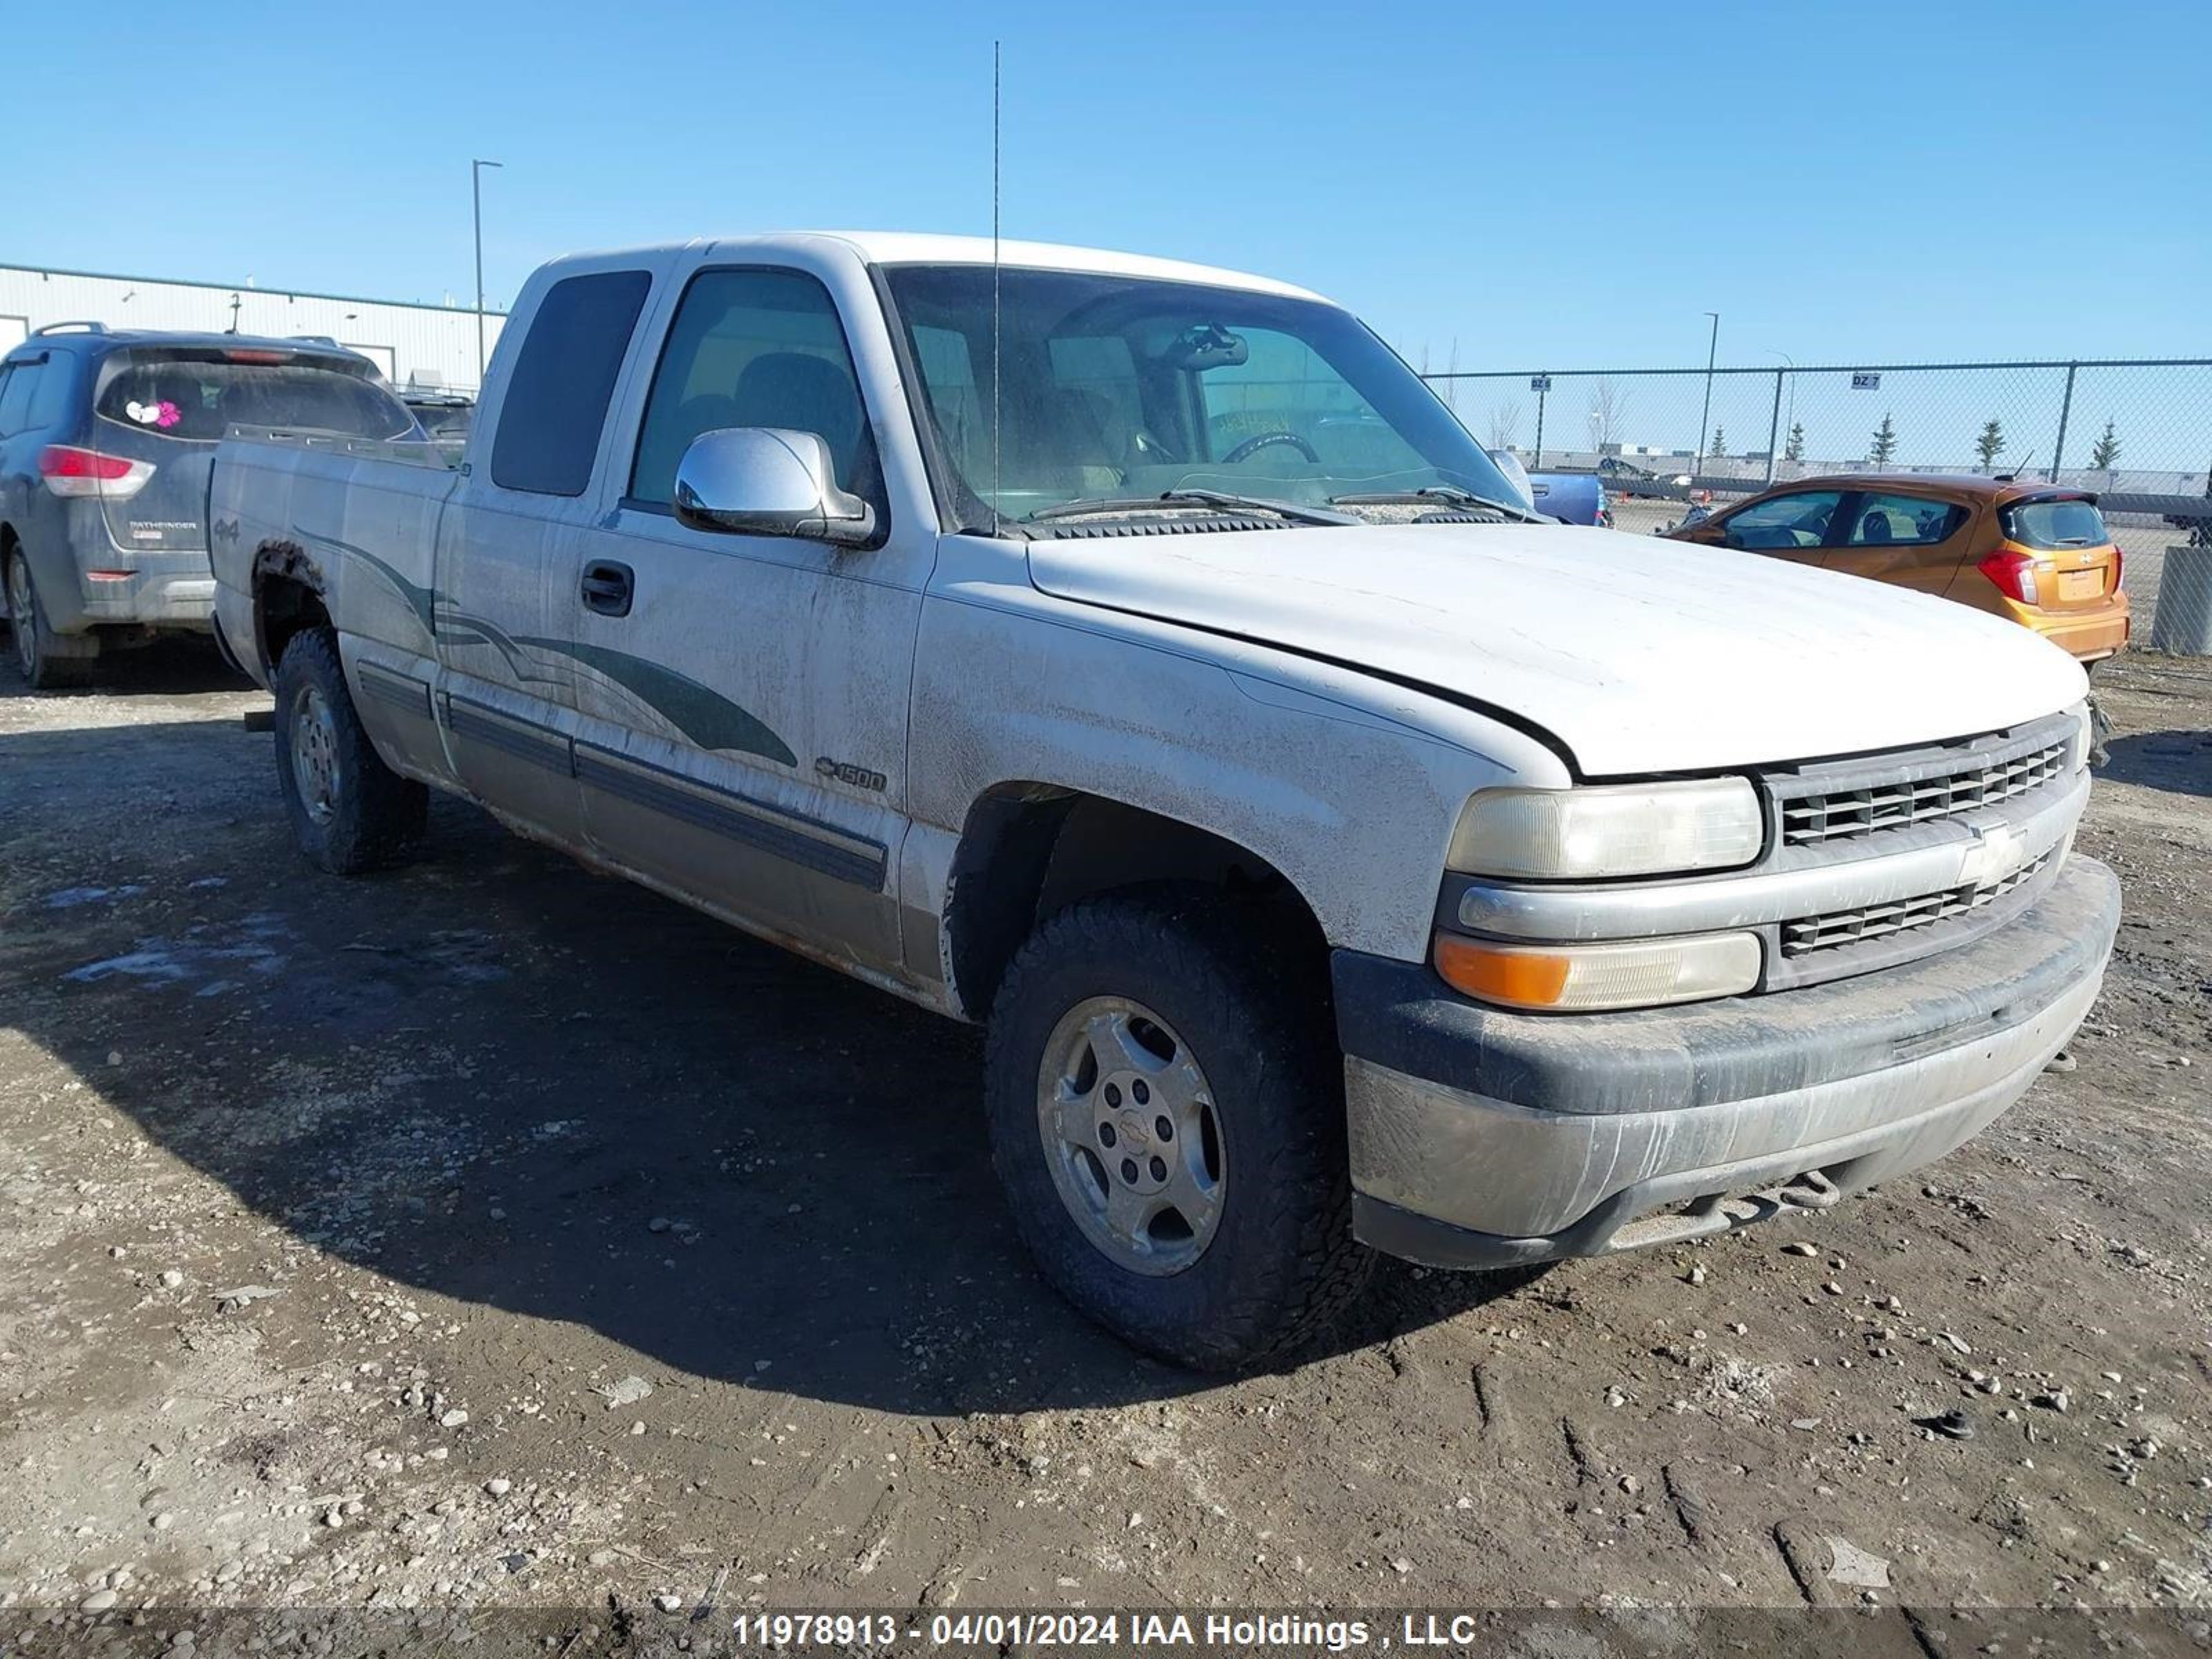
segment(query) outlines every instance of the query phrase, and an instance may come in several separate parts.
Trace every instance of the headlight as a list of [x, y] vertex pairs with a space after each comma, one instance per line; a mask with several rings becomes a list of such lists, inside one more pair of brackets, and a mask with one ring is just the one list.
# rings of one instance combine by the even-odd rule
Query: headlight
[[1440, 931], [1435, 937], [1433, 959], [1437, 972], [1451, 987], [1483, 1001], [1513, 1008], [1555, 1012], [1589, 1012], [1649, 1006], [1738, 994], [1753, 989], [1759, 975], [1763, 951], [1757, 934], [1743, 932], [1579, 945], [1510, 945]]
[[1452, 838], [1447, 867], [1456, 872], [1535, 879], [1583, 879], [1737, 867], [1754, 861], [1764, 843], [1764, 823], [1758, 796], [1747, 778], [1732, 777], [1644, 785], [1604, 786], [1552, 790], [1505, 787], [1480, 791], [1464, 807]]

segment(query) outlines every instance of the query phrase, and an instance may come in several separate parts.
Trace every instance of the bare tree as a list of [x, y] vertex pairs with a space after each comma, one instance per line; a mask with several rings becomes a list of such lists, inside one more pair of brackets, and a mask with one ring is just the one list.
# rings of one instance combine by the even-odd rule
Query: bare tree
[[1508, 398], [1494, 405], [1488, 416], [1487, 447], [1493, 449], [1510, 449], [1516, 441], [1522, 406], [1520, 401]]
[[1628, 397], [1610, 379], [1601, 378], [1595, 382], [1591, 391], [1589, 410], [1594, 434], [1601, 450], [1620, 441], [1621, 428], [1625, 421]]

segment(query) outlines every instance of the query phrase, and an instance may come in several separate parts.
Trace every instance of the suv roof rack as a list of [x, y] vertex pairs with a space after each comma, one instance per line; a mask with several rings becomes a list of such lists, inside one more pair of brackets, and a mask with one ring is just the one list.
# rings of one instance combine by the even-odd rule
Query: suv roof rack
[[33, 337], [40, 337], [67, 331], [78, 331], [104, 335], [111, 331], [104, 322], [93, 319], [70, 319], [58, 321], [40, 326], [31, 331]]

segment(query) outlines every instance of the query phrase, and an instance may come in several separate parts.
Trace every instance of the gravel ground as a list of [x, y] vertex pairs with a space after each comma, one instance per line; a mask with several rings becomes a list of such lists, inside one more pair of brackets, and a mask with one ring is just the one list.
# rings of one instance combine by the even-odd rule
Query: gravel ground
[[2129, 658], [2106, 695], [2121, 733], [2079, 844], [2122, 872], [2129, 908], [2106, 991], [2062, 1073], [1950, 1160], [1818, 1219], [1509, 1280], [1392, 1271], [1338, 1343], [1285, 1372], [1222, 1385], [1142, 1362], [1078, 1320], [1037, 1282], [1000, 1208], [982, 1145], [975, 1036], [510, 836], [465, 804], [436, 802], [423, 854], [402, 872], [349, 884], [313, 873], [289, 850], [252, 695], [192, 650], [133, 657], [105, 692], [42, 696], [0, 683], [0, 1608], [590, 1607], [647, 1621], [718, 1607], [1660, 1605], [2212, 1607], [2212, 1121], [2211, 664]]

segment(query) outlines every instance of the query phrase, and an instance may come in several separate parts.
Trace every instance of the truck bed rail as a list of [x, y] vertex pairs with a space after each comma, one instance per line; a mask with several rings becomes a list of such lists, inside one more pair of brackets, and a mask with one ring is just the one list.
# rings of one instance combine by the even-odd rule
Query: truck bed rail
[[422, 466], [447, 471], [457, 470], [460, 461], [459, 453], [427, 439], [373, 439], [310, 428], [248, 426], [236, 423], [226, 429], [224, 441], [262, 443]]

